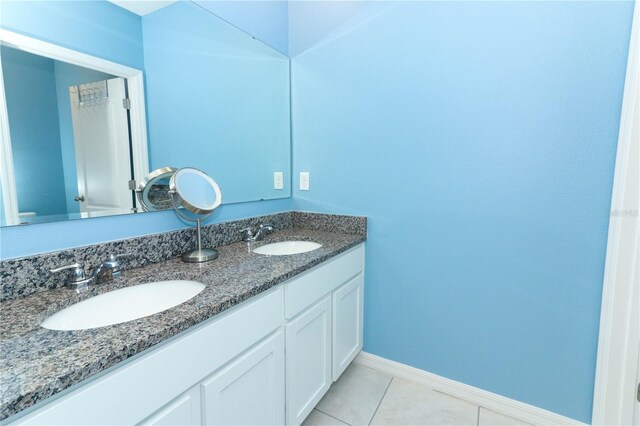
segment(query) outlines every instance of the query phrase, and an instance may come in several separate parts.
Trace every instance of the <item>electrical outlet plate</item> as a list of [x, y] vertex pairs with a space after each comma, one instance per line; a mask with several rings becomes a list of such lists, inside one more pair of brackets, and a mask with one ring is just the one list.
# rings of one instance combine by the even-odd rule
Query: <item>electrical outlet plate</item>
[[300, 172], [299, 189], [303, 191], [309, 191], [310, 187], [310, 173], [308, 172]]
[[274, 183], [274, 189], [279, 190], [283, 190], [284, 188], [284, 181], [283, 172], [274, 172], [274, 177], [273, 175]]

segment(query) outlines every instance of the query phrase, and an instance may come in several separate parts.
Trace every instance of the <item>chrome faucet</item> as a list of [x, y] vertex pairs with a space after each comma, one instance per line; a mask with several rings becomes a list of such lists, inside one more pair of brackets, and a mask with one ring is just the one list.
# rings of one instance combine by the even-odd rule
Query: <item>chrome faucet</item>
[[98, 284], [102, 281], [120, 277], [121, 275], [121, 266], [118, 258], [126, 256], [129, 254], [114, 255], [110, 254], [108, 260], [98, 265], [92, 269], [92, 277], [95, 277], [96, 283], [94, 284]]
[[111, 254], [108, 259], [92, 269], [90, 276], [87, 277], [83, 267], [77, 262], [73, 264], [64, 266], [50, 270], [51, 274], [69, 270], [69, 273], [65, 285], [70, 288], [77, 289], [91, 285], [98, 284], [104, 281], [108, 281], [121, 275], [121, 266], [118, 259], [127, 256], [131, 254], [125, 254], [115, 255]]
[[257, 230], [254, 235], [252, 228], [250, 227], [240, 230], [243, 234], [243, 241], [248, 242], [252, 242], [259, 241], [263, 239], [265, 234], [274, 230], [273, 226], [269, 224], [261, 224]]

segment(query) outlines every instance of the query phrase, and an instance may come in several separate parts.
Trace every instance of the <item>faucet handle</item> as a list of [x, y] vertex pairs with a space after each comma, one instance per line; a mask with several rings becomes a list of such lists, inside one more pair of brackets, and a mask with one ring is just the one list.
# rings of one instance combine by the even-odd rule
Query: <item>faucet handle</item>
[[242, 237], [244, 241], [251, 241], [251, 240], [253, 237], [253, 231], [251, 227], [246, 227], [248, 228], [241, 229], [240, 232], [242, 233]]
[[61, 272], [65, 270], [70, 270], [68, 277], [68, 283], [76, 283], [85, 280], [85, 272], [84, 270], [77, 261], [76, 263], [59, 267], [50, 270], [50, 273], [56, 273]]
[[80, 268], [79, 262], [78, 264], [76, 261], [76, 263], [59, 267], [58, 268], [50, 269], [51, 274], [52, 273], [55, 273], [63, 271], [63, 270]]

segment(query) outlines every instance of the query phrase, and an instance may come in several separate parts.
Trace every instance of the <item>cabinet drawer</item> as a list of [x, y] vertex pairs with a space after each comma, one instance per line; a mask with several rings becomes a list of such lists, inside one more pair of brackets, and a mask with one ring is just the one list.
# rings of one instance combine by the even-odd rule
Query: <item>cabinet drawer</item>
[[327, 263], [320, 266], [290, 281], [285, 284], [285, 319], [291, 319], [318, 300], [361, 272], [364, 267], [364, 245], [358, 245], [358, 246], [335, 258], [330, 259]]

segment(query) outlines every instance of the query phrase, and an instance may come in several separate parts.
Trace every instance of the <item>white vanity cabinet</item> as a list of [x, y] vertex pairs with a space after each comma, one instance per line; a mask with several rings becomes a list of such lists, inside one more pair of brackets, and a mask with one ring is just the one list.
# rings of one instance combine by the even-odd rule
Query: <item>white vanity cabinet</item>
[[2, 423], [20, 425], [85, 425], [89, 424], [120, 425], [265, 425], [300, 424], [362, 348], [362, 325], [364, 246], [360, 245], [280, 285], [250, 299], [92, 378]]
[[[9, 418], [9, 424], [28, 425], [86, 425], [90, 424], [117, 425], [150, 424], [160, 425], [227, 424], [226, 410], [244, 411], [244, 419], [249, 418], [256, 424], [271, 424], [284, 417], [284, 378], [283, 289], [279, 286], [255, 297], [149, 350], [106, 371], [99, 377], [84, 383], [13, 422]], [[222, 403], [228, 405], [221, 410]]]
[[328, 390], [332, 382], [337, 380], [346, 368], [362, 349], [363, 337], [364, 251], [364, 246], [360, 246], [290, 281], [285, 284], [286, 348], [286, 389], [287, 425], [300, 425]]
[[292, 320], [287, 322], [286, 329], [286, 353], [287, 425], [299, 425], [312, 410], [329, 388], [332, 382], [331, 343], [331, 297], [328, 295], [311, 307]]
[[220, 369], [140, 423], [142, 425], [166, 426], [179, 425], [284, 425], [284, 333], [279, 330]]
[[343, 285], [333, 293], [332, 328], [332, 380], [336, 381], [362, 349], [363, 343], [363, 309], [364, 287], [364, 275], [361, 273]]
[[284, 347], [284, 334], [281, 330], [267, 339], [201, 383], [201, 391], [203, 408], [202, 413], [202, 425], [284, 425]]

